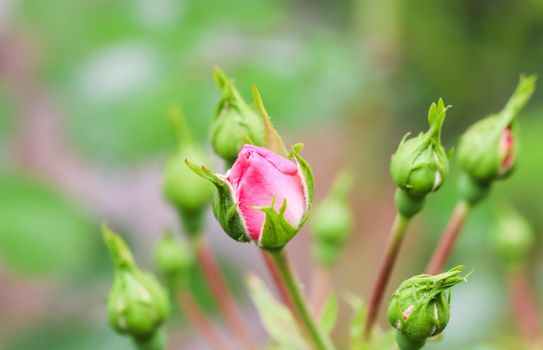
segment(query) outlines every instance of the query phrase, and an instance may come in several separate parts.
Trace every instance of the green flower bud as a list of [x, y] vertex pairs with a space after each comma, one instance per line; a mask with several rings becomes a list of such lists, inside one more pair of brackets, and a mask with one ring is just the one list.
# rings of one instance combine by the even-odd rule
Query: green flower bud
[[187, 233], [194, 235], [201, 232], [205, 211], [211, 200], [213, 192], [212, 187], [208, 182], [197, 176], [185, 166], [185, 159], [193, 159], [203, 164], [207, 163], [208, 160], [203, 150], [193, 141], [185, 121], [178, 108], [171, 108], [169, 116], [179, 142], [179, 147], [176, 153], [168, 159], [165, 165], [163, 176], [163, 192], [168, 201], [177, 209], [181, 216], [182, 222]]
[[169, 283], [171, 288], [174, 289], [186, 283], [190, 268], [193, 262], [193, 257], [191, 251], [187, 245], [179, 239], [178, 240], [172, 232], [166, 232], [155, 247], [154, 255], [156, 265], [163, 276], [165, 276]]
[[221, 91], [222, 95], [216, 110], [216, 114], [211, 126], [211, 141], [214, 151], [230, 165], [234, 163], [243, 145], [247, 143], [251, 143], [258, 146], [263, 146], [264, 142], [264, 127], [261, 116], [246, 103], [234, 85], [234, 81], [229, 78], [217, 67], [215, 67], [214, 74], [216, 82]]
[[[466, 281], [466, 277], [459, 277], [460, 272], [463, 270], [463, 266], [457, 266], [446, 272], [436, 275], [423, 274], [412, 277], [401, 283], [399, 287], [393, 295], [391, 302], [388, 308], [388, 318], [389, 322], [397, 331], [401, 333], [401, 341], [405, 343], [413, 342], [419, 344], [427, 338], [432, 337], [442, 332], [445, 328], [449, 320], [450, 308], [450, 291], [447, 290], [456, 284]], [[400, 349], [405, 349], [416, 348], [405, 345]]]
[[353, 175], [349, 172], [342, 172], [336, 179], [328, 195], [317, 207], [314, 212], [312, 222], [312, 231], [314, 238], [313, 254], [319, 263], [323, 265], [330, 265], [335, 262], [345, 241], [353, 229], [354, 218], [346, 198], [353, 181]]
[[131, 336], [135, 339], [144, 341], [155, 336], [169, 313], [170, 307], [167, 293], [153, 275], [141, 271], [137, 266], [128, 247], [121, 237], [111, 231], [105, 225], [102, 230], [104, 238], [114, 262], [115, 269], [114, 280], [107, 302], [109, 323], [117, 332]]
[[500, 211], [497, 221], [497, 223], [493, 231], [493, 241], [496, 249], [502, 258], [510, 268], [516, 268], [525, 265], [533, 249], [535, 242], [535, 235], [534, 231], [528, 222], [517, 212], [512, 209]]
[[536, 76], [521, 76], [518, 86], [502, 111], [497, 114], [488, 116], [469, 127], [460, 140], [458, 148], [458, 158], [461, 168], [476, 182], [482, 184], [488, 184], [494, 181], [505, 177], [510, 174], [514, 167], [516, 160], [516, 136], [514, 132], [514, 126], [516, 117], [531, 97], [535, 88]]
[[409, 133], [403, 138], [396, 152], [392, 157], [391, 162], [390, 169], [393, 180], [398, 187], [412, 197], [423, 197], [430, 193], [439, 189], [445, 181], [448, 172], [449, 166], [448, 156], [440, 140], [441, 129], [445, 119], [446, 111], [450, 106], [445, 107], [443, 100], [441, 98], [437, 104], [433, 103], [429, 108], [428, 117], [430, 128], [426, 133], [421, 133], [416, 137], [408, 139]]

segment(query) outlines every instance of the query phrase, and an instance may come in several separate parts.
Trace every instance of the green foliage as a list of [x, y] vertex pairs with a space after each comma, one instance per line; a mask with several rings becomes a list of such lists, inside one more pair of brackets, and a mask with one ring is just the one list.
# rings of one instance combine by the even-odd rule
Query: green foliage
[[282, 350], [295, 349], [306, 350], [311, 349], [301, 334], [297, 324], [289, 310], [283, 305], [277, 302], [274, 298], [272, 294], [261, 280], [254, 275], [250, 275], [247, 280], [250, 296], [256, 306], [264, 326], [271, 340], [271, 343], [268, 348], [276, 350]]
[[86, 214], [71, 201], [58, 194], [52, 189], [44, 184], [27, 179], [21, 176], [0, 174], [0, 259], [10, 268], [22, 274], [41, 276], [68, 276], [75, 272], [81, 273], [91, 262], [98, 248], [98, 235], [93, 235], [93, 229]]
[[338, 316], [338, 300], [334, 292], [331, 292], [328, 296], [320, 316], [320, 324], [321, 328], [325, 333], [330, 334], [333, 330], [335, 326]]

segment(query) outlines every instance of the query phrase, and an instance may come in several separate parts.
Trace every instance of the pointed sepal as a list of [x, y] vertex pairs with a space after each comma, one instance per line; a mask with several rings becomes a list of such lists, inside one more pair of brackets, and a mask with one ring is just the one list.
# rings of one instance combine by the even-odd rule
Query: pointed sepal
[[214, 199], [212, 204], [214, 215], [225, 232], [233, 239], [240, 242], [246, 242], [250, 241], [249, 235], [240, 213], [234, 197], [232, 188], [222, 175], [216, 174], [204, 166], [198, 166], [188, 160], [185, 160], [186, 165], [196, 174], [209, 181], [214, 185], [217, 190], [217, 194]]

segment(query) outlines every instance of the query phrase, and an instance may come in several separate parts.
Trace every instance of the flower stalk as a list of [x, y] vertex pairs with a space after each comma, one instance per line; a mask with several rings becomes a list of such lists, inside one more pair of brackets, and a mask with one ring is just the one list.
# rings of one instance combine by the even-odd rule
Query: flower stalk
[[386, 248], [385, 254], [379, 269], [376, 280], [375, 280], [368, 308], [368, 312], [365, 324], [364, 335], [368, 340], [371, 336], [372, 328], [376, 322], [378, 314], [387, 285], [390, 279], [391, 273], [399, 253], [400, 248], [411, 219], [400, 214], [397, 214], [391, 229], [390, 238]]
[[322, 332], [312, 316], [301, 292], [298, 284], [286, 256], [285, 252], [282, 250], [275, 250], [270, 252], [274, 262], [288, 291], [289, 295], [296, 310], [299, 315], [300, 326], [307, 331], [307, 333], [314, 346], [314, 349], [323, 350], [330, 350], [334, 349], [333, 345], [329, 337]]
[[433, 275], [442, 271], [446, 263], [463, 228], [472, 206], [468, 203], [464, 201], [457, 202], [457, 204], [439, 243], [438, 244], [426, 269], [426, 273]]
[[224, 279], [216, 261], [208, 245], [202, 237], [198, 237], [192, 241], [196, 259], [204, 274], [212, 292], [217, 302], [220, 311], [225, 320], [227, 325], [245, 349], [255, 349], [256, 347], [244, 324], [236, 306], [232, 295]]
[[181, 288], [177, 293], [177, 301], [179, 306], [189, 320], [192, 325], [198, 329], [212, 348], [219, 350], [229, 349], [230, 347], [216, 330], [206, 315], [198, 306], [197, 302], [189, 292]]
[[543, 345], [543, 336], [541, 333], [541, 328], [537, 313], [538, 308], [535, 296], [530, 285], [527, 268], [523, 267], [518, 269], [512, 269], [508, 272], [507, 281], [510, 302], [517, 326], [527, 346], [533, 346], [533, 350], [538, 345]]

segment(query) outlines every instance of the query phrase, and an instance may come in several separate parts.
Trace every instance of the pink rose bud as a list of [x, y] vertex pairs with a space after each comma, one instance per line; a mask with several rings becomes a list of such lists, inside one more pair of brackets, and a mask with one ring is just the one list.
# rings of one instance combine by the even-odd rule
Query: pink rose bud
[[512, 131], [509, 125], [504, 131], [500, 139], [500, 150], [502, 162], [501, 163], [500, 174], [505, 174], [509, 172], [512, 167], [514, 163], [515, 151], [514, 139]]
[[309, 207], [303, 179], [296, 163], [273, 152], [264, 148], [245, 144], [241, 150], [236, 161], [227, 174], [226, 180], [231, 185], [242, 216], [250, 236], [254, 240], [259, 240], [265, 220], [265, 213], [257, 208], [262, 207], [269, 207], [273, 205], [276, 211], [280, 210], [284, 200], [287, 204], [284, 214], [287, 221], [293, 226], [298, 226]]
[[284, 157], [264, 148], [246, 144], [242, 148], [232, 168], [224, 175], [214, 174], [209, 170], [203, 167], [199, 168], [187, 160], [187, 165], [196, 173], [214, 183], [218, 190], [218, 195], [214, 205], [214, 214], [227, 234], [239, 241], [256, 241], [261, 247], [270, 249], [281, 248], [297, 233], [307, 218], [311, 207], [313, 188], [313, 179], [311, 171], [305, 160], [298, 155], [301, 145], [294, 146], [288, 158]]

